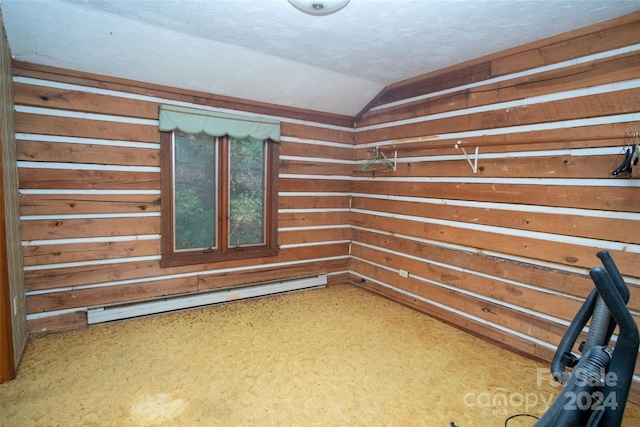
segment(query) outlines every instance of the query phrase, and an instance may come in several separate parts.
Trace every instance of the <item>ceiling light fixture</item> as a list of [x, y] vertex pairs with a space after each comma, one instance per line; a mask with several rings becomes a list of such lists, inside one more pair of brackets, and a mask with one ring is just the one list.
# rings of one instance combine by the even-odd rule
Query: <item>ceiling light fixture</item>
[[329, 15], [338, 11], [345, 7], [349, 2], [351, 0], [288, 0], [290, 4], [291, 4], [300, 11], [310, 15], [319, 16]]

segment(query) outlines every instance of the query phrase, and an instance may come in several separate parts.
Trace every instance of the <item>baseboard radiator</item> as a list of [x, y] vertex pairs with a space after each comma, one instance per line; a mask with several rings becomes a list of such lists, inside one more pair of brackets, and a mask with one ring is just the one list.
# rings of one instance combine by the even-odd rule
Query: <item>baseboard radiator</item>
[[240, 287], [178, 297], [171, 297], [155, 300], [96, 308], [88, 309], [88, 323], [93, 324], [125, 319], [173, 311], [199, 307], [220, 303], [277, 294], [294, 291], [324, 287], [327, 283], [327, 275], [317, 275], [319, 276], [303, 277], [289, 280], [257, 284]]

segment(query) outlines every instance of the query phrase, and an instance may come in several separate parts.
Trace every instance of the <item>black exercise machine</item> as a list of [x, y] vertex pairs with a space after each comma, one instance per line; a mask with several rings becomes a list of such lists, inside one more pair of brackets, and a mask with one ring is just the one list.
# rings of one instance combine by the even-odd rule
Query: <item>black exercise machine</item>
[[[639, 335], [637, 326], [626, 305], [629, 300], [629, 291], [619, 271], [610, 254], [606, 250], [597, 254], [604, 267], [594, 267], [589, 271], [596, 288], [589, 295], [571, 323], [557, 349], [551, 365], [551, 371], [554, 379], [564, 385], [560, 394], [546, 412], [533, 427], [620, 427], [632, 379], [639, 347]], [[579, 349], [581, 357], [572, 353], [575, 342], [590, 318], [591, 320], [586, 341], [582, 342]], [[619, 325], [619, 332], [613, 349], [609, 345], [615, 327]], [[573, 368], [570, 373], [565, 372], [567, 368]]]

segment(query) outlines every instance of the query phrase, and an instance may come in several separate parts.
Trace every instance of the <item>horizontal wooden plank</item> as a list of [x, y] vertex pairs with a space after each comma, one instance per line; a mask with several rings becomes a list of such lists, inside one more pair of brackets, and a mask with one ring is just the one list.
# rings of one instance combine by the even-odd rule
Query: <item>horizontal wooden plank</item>
[[[534, 141], [525, 140], [521, 140], [513, 144], [509, 144], [487, 145], [482, 147], [482, 152], [489, 153], [503, 153], [506, 155], [510, 155], [514, 153], [541, 151], [568, 150], [572, 150], [571, 157], [580, 157], [580, 150], [585, 149], [601, 148], [605, 149], [614, 147], [622, 152], [622, 147], [621, 142], [624, 138], [625, 133], [624, 128], [629, 126], [625, 124], [609, 124], [607, 125], [589, 127], [592, 131], [594, 138], [574, 139], [572, 135], [567, 135], [563, 140], [559, 141], [536, 142], [535, 137], [540, 132], [534, 132]], [[445, 149], [456, 152], [459, 156], [459, 150], [450, 145]], [[473, 145], [475, 142], [466, 142]], [[603, 127], [608, 130], [602, 131]], [[611, 132], [609, 136], [605, 134]]]
[[508, 100], [523, 99], [530, 97], [607, 84], [629, 80], [631, 76], [637, 75], [640, 67], [640, 55], [636, 52], [630, 52], [569, 66], [529, 75], [520, 78], [505, 80], [470, 90], [469, 102], [468, 106], [484, 105], [495, 102], [503, 102]]
[[429, 315], [440, 321], [441, 321], [499, 345], [504, 346], [515, 352], [528, 355], [535, 354], [536, 350], [534, 343], [530, 341], [497, 329], [480, 322], [477, 322], [452, 313], [448, 311], [420, 300], [382, 286], [374, 282], [368, 281], [361, 281], [356, 285], [362, 288], [378, 294]]
[[[504, 152], [538, 150], [565, 148], [586, 148], [606, 146], [617, 146], [622, 147], [625, 134], [630, 131], [630, 123], [610, 123], [606, 124], [596, 124], [589, 126], [571, 127], [570, 130], [561, 127], [556, 129], [518, 132], [514, 130], [507, 131], [502, 134], [491, 135], [485, 135], [481, 132], [477, 132], [477, 136], [467, 136], [462, 139], [472, 147], [479, 146], [484, 153], [485, 147], [492, 147], [486, 152]], [[383, 147], [388, 151], [398, 150], [400, 156], [408, 150], [412, 154], [417, 150], [428, 150], [423, 155], [438, 153], [443, 149], [451, 150], [461, 138], [455, 135], [451, 136], [428, 133], [417, 137], [401, 138], [386, 141]], [[365, 158], [365, 155], [356, 155], [356, 158]], [[459, 149], [452, 154], [461, 154]], [[358, 143], [365, 142], [358, 139]]]
[[570, 59], [631, 45], [638, 42], [637, 35], [640, 31], [640, 20], [636, 17], [630, 16], [631, 21], [623, 24], [616, 24], [612, 27], [596, 30], [580, 36], [575, 36], [553, 43], [549, 43], [543, 46], [537, 46], [528, 50], [515, 53], [492, 61], [492, 75], [497, 76], [543, 66]]
[[279, 192], [351, 192], [351, 180], [337, 179], [310, 179], [306, 177], [299, 178], [283, 178], [279, 179]]
[[[624, 152], [620, 143], [620, 154], [601, 156], [573, 156], [569, 155], [536, 157], [511, 157], [507, 154], [504, 158], [490, 159], [482, 159], [483, 149], [479, 150], [480, 157], [477, 162], [478, 168], [475, 174], [460, 150], [453, 155], [460, 156], [460, 160], [434, 161], [418, 161], [412, 162], [410, 158], [400, 158], [393, 176], [422, 177], [488, 177], [511, 178], [577, 178], [620, 179], [611, 173], [624, 159]], [[475, 158], [473, 145], [464, 147], [473, 162]], [[640, 172], [635, 172], [637, 173], [640, 178]]]
[[389, 200], [381, 200], [356, 197], [353, 200], [353, 208], [399, 214], [411, 215], [435, 219], [451, 220], [473, 224], [482, 224], [520, 230], [526, 230], [570, 236], [574, 236], [629, 243], [640, 244], [640, 236], [635, 236], [628, 231], [638, 226], [638, 221], [607, 218], [600, 218], [566, 214], [562, 215], [549, 213], [527, 212], [456, 206], [445, 203], [441, 204], [428, 204]]
[[19, 176], [21, 188], [27, 189], [129, 189], [160, 190], [160, 172], [138, 172], [103, 170], [50, 169], [26, 168], [19, 168]]
[[[380, 109], [366, 113], [356, 126], [359, 127], [457, 110], [463, 108], [468, 108], [556, 93], [571, 90], [628, 80], [630, 75], [638, 75], [640, 71], [640, 56], [636, 51], [612, 57], [588, 62], [539, 73], [482, 85], [439, 96], [429, 98]], [[420, 93], [407, 93], [407, 98], [418, 96]]]
[[135, 166], [160, 166], [159, 149], [111, 146], [92, 144], [83, 144], [56, 142], [26, 141], [17, 142], [17, 159], [25, 161], [50, 162], [78, 163]]
[[[628, 403], [631, 402], [631, 403], [636, 405], [640, 405], [640, 382], [634, 379], [631, 384], [631, 385], [628, 397]], [[640, 365], [640, 361], [636, 361], [636, 366]]]
[[326, 242], [347, 240], [351, 239], [351, 228], [336, 228], [334, 229], [323, 229], [280, 232], [278, 236], [278, 241], [280, 245], [307, 243], [316, 242]]
[[373, 182], [355, 181], [352, 189], [356, 193], [389, 194], [400, 196], [408, 196], [444, 199], [478, 201], [504, 203], [589, 209], [625, 212], [640, 212], [640, 188], [626, 187], [606, 188], [587, 186], [556, 186], [504, 184], [464, 183], [439, 183], [435, 185], [430, 183], [408, 182], [389, 182], [377, 181]]
[[52, 332], [58, 332], [81, 329], [88, 326], [86, 310], [76, 312], [61, 314], [56, 316], [40, 318], [29, 320], [27, 322], [29, 333], [34, 335]]
[[[587, 149], [609, 149], [613, 154], [623, 153], [624, 132], [615, 137], [612, 136], [604, 139], [574, 140], [566, 139], [562, 141], [540, 142], [522, 140], [514, 144], [503, 141], [497, 144], [485, 144], [485, 142], [473, 140], [469, 141], [465, 138], [463, 145], [472, 159], [473, 158], [475, 147], [479, 146], [480, 160], [488, 160], [487, 156], [497, 159], [513, 159], [530, 156], [534, 159], [539, 159], [548, 156], [559, 157], [570, 156], [570, 158], [581, 157], [584, 153], [580, 150]], [[436, 142], [430, 142], [384, 145], [379, 150], [386, 155], [392, 155], [397, 151], [398, 163], [398, 168], [405, 162], [419, 165], [427, 160], [422, 158], [436, 156], [450, 156], [462, 159], [464, 155], [460, 148], [454, 148], [460, 139], [443, 139]], [[359, 161], [370, 157], [372, 150], [362, 146], [355, 150], [355, 157]], [[542, 152], [536, 156], [535, 152]], [[445, 160], [455, 162], [458, 160]], [[431, 163], [439, 164], [440, 161]]]
[[357, 143], [364, 143], [391, 140], [426, 135], [457, 133], [467, 131], [486, 131], [490, 129], [546, 123], [611, 115], [638, 112], [637, 100], [640, 95], [640, 89], [629, 89], [612, 92], [533, 104], [528, 104], [525, 100], [521, 106], [504, 108], [499, 106], [494, 110], [475, 113], [457, 115], [452, 117], [394, 125], [378, 129], [363, 130], [357, 134]]
[[74, 137], [80, 137], [115, 140], [160, 143], [160, 133], [157, 126], [110, 121], [92, 120], [88, 119], [24, 113], [15, 113], [15, 127], [17, 133], [27, 133]]
[[292, 227], [309, 227], [316, 226], [339, 225], [346, 225], [350, 223], [350, 216], [349, 212], [298, 212], [294, 213], [280, 213], [278, 224], [279, 228]]
[[19, 195], [20, 203], [20, 215], [94, 214], [160, 212], [160, 195], [151, 195], [107, 194], [103, 195], [91, 194], [23, 194]]
[[[489, 76], [493, 77], [551, 64], [598, 52], [604, 52], [608, 50], [637, 43], [636, 30], [638, 23], [637, 13], [580, 29], [487, 55], [449, 67], [431, 72], [387, 86], [372, 102], [367, 105], [367, 109], [378, 104], [387, 96], [387, 92], [398, 92], [405, 88], [418, 88], [430, 81], [435, 82], [457, 72], [461, 73], [476, 66], [481, 66], [489, 61], [492, 65]], [[403, 97], [414, 96], [404, 92]], [[417, 94], [420, 90], [406, 91]], [[477, 76], [475, 81], [482, 80], [481, 76]], [[365, 110], [357, 118], [363, 115]]]
[[41, 86], [16, 82], [14, 86], [14, 104], [21, 105], [75, 111], [150, 119], [158, 119], [159, 113], [159, 103], [152, 102], [129, 98], [122, 98], [111, 95], [97, 94], [79, 90], [65, 89], [55, 87]]
[[337, 163], [306, 161], [282, 160], [280, 161], [279, 170], [279, 174], [302, 174], [325, 175], [335, 175], [350, 176], [356, 167], [354, 165]]
[[[462, 269], [496, 277], [506, 280], [525, 284], [555, 293], [570, 295], [582, 299], [586, 298], [594, 286], [590, 278], [586, 274], [580, 274], [538, 265], [493, 256], [480, 252], [469, 252], [415, 241], [395, 236], [380, 234], [358, 229], [353, 230], [354, 241], [385, 248], [390, 250], [439, 263], [456, 266]], [[597, 265], [599, 261], [594, 254], [593, 265]], [[640, 309], [640, 304], [632, 307]]]
[[222, 273], [171, 279], [165, 279], [160, 281], [133, 283], [131, 284], [65, 291], [48, 294], [35, 295], [27, 297], [28, 310], [30, 314], [83, 307], [95, 307], [138, 302], [161, 297], [193, 295], [199, 292], [208, 291], [216, 289], [227, 289], [277, 280], [285, 280], [299, 277], [344, 270], [348, 265], [348, 260], [337, 260], [326, 262], [313, 262], [303, 265], [284, 268], [268, 268], [258, 271]]
[[333, 159], [352, 160], [354, 149], [350, 148], [337, 147], [332, 145], [323, 145], [322, 142], [312, 143], [307, 143], [284, 141], [280, 141], [280, 155], [304, 157], [335, 158]]
[[308, 124], [302, 124], [286, 122], [283, 122], [281, 128], [281, 132], [283, 136], [307, 139], [312, 140], [327, 141], [337, 143], [351, 144], [354, 143], [354, 133], [349, 130], [334, 129], [330, 128], [314, 126], [312, 123]]
[[[503, 253], [575, 267], [590, 268], [594, 265], [593, 258], [602, 248], [518, 236], [513, 236], [496, 232], [488, 232], [435, 224], [422, 223], [414, 221], [381, 217], [354, 212], [353, 217], [353, 225], [394, 233], [401, 233], [425, 239], [429, 239], [449, 244], [455, 244]], [[640, 278], [640, 266], [637, 262], [638, 254], [615, 250], [609, 250], [622, 274]]]
[[[569, 321], [573, 319], [576, 313], [582, 305], [581, 301], [564, 296], [556, 295], [522, 286], [517, 286], [506, 282], [488, 278], [469, 271], [462, 271], [427, 262], [423, 262], [403, 256], [355, 244], [352, 248], [352, 255], [371, 263], [388, 266], [393, 269], [401, 269], [408, 272], [413, 277], [418, 277], [443, 284], [461, 292], [468, 292], [488, 299], [513, 305], [529, 310]], [[399, 278], [395, 283], [402, 284]]]
[[80, 307], [101, 306], [117, 302], [142, 300], [147, 299], [193, 292], [197, 291], [197, 277], [186, 277], [175, 279], [166, 279], [158, 281], [103, 287], [88, 289], [83, 289], [28, 296], [27, 301], [27, 313], [31, 314]]
[[[160, 212], [160, 195], [148, 194], [21, 194], [20, 199], [20, 215], [54, 215], [93, 214]], [[278, 205], [280, 209], [349, 209], [350, 196], [324, 196], [320, 194], [312, 196], [283, 196], [278, 199]]]
[[37, 220], [21, 221], [21, 237], [23, 241], [57, 239], [137, 235], [160, 234], [160, 217], [126, 217], [124, 218], [104, 218], [82, 219]]
[[[410, 278], [402, 278], [395, 274], [368, 264], [355, 260], [352, 265], [354, 271], [368, 277], [373, 277], [378, 280], [452, 309], [501, 326], [555, 345], [560, 342], [566, 328], [563, 326], [548, 320], [538, 318], [525, 313], [516, 311], [495, 303], [480, 300], [456, 291], [451, 291], [423, 282]], [[449, 316], [460, 316], [450, 312]], [[394, 278], [402, 279], [401, 283]]]
[[382, 105], [411, 97], [440, 91], [487, 79], [491, 76], [491, 62], [487, 61], [480, 63], [475, 63], [468, 65], [462, 66], [450, 71], [446, 71], [440, 74], [431, 77], [423, 78], [418, 77], [398, 84], [388, 86], [379, 97], [376, 105]]
[[330, 209], [341, 208], [345, 209], [350, 207], [350, 196], [336, 196], [330, 195], [326, 196], [321, 193], [311, 196], [281, 196], [278, 200], [278, 205], [279, 209], [317, 209], [321, 208]]
[[[198, 288], [202, 291], [219, 287], [218, 285], [225, 287], [249, 284], [261, 281], [291, 278], [323, 272], [341, 271], [348, 267], [348, 260], [339, 260], [321, 263], [311, 263], [305, 266], [267, 270], [256, 273], [237, 273], [233, 276], [225, 275], [221, 277], [209, 276], [198, 277]], [[34, 319], [28, 321], [30, 332], [34, 334], [48, 332], [76, 329], [87, 326], [87, 316], [86, 311], [78, 311], [78, 312]], [[133, 302], [130, 297], [137, 298], [136, 289], [129, 288], [127, 289], [113, 289], [111, 296], [117, 299], [108, 304]], [[345, 283], [348, 278], [345, 273], [340, 275], [333, 275], [328, 278], [329, 285]], [[100, 300], [101, 292], [94, 294], [81, 294], [80, 298], [90, 302]], [[42, 304], [51, 301], [58, 304], [62, 300], [69, 299], [69, 295], [65, 295], [57, 301], [49, 299], [38, 301]], [[102, 294], [104, 294], [107, 289], [102, 289]], [[173, 286], [181, 284], [178, 282]], [[103, 297], [104, 301], [109, 301]], [[177, 296], [179, 294], [171, 294]]]
[[145, 240], [114, 241], [106, 242], [76, 243], [45, 245], [28, 245], [23, 247], [24, 266], [39, 266], [60, 263], [82, 262], [143, 256], [160, 255], [160, 239]]
[[312, 262], [295, 266], [287, 267], [265, 268], [258, 271], [238, 272], [233, 272], [198, 276], [198, 286], [200, 290], [207, 290], [224, 288], [249, 284], [278, 280], [285, 280], [291, 278], [321, 274], [325, 274], [337, 271], [343, 271], [348, 269], [349, 263], [349, 259], [331, 260], [333, 261]]
[[349, 283], [349, 281], [350, 273], [346, 272], [349, 268], [349, 262], [347, 262], [346, 265], [345, 272], [332, 274], [327, 277], [327, 287], [331, 286], [342, 285]]
[[25, 287], [27, 291], [42, 290], [126, 280], [132, 280], [157, 277], [159, 281], [161, 277], [176, 274], [204, 272], [233, 268], [244, 270], [248, 267], [255, 266], [249, 270], [259, 271], [266, 264], [298, 262], [304, 262], [320, 258], [339, 257], [347, 258], [349, 246], [347, 242], [340, 244], [322, 245], [281, 249], [277, 256], [228, 261], [179, 267], [161, 268], [159, 260], [90, 265], [75, 267], [45, 269], [25, 272]]

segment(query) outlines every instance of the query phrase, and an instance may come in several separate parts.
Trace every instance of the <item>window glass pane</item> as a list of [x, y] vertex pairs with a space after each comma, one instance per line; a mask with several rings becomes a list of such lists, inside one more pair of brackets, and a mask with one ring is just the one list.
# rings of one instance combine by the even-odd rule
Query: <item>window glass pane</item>
[[194, 135], [175, 130], [174, 135], [174, 235], [175, 250], [180, 250], [216, 247], [216, 186], [216, 139], [203, 133]]
[[230, 138], [229, 149], [229, 247], [265, 244], [265, 192], [266, 180], [265, 167], [266, 155], [265, 151], [266, 145], [264, 141], [255, 139], [251, 137], [245, 138]]

